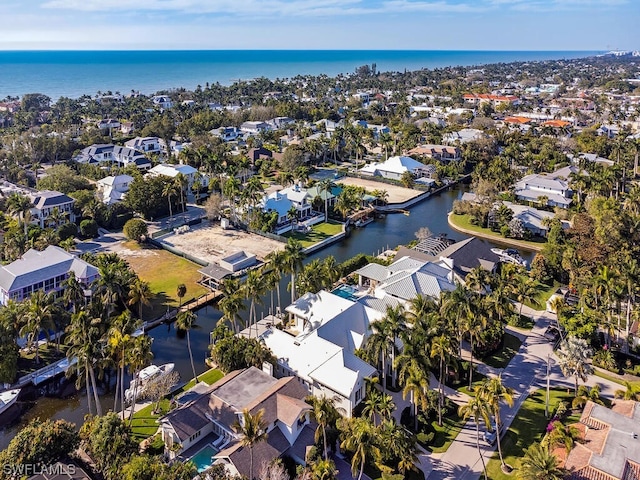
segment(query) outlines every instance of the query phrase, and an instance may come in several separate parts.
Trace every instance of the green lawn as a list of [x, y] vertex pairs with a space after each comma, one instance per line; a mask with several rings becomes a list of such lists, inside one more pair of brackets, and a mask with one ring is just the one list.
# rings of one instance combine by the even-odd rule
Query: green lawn
[[301, 242], [302, 246], [305, 248], [313, 245], [342, 232], [342, 224], [333, 220], [329, 220], [329, 222], [325, 222], [314, 225], [311, 232], [307, 234], [300, 232], [288, 232], [283, 235], [285, 237], [291, 237], [296, 239]]
[[[502, 448], [505, 462], [514, 468], [518, 466], [526, 448], [542, 439], [549, 421], [545, 416], [545, 389], [539, 389], [525, 400], [509, 429], [502, 438]], [[514, 474], [508, 475], [502, 473], [497, 451], [487, 465], [490, 480], [506, 480], [514, 478]], [[550, 412], [554, 411], [558, 403], [562, 400], [570, 402], [574, 398], [572, 393], [567, 394], [566, 389], [558, 390], [553, 388], [550, 392]], [[562, 423], [568, 424], [578, 422], [580, 413], [571, 416]]]
[[535, 299], [537, 303], [526, 301], [523, 304], [527, 306], [536, 310], [546, 310], [546, 303], [554, 292], [562, 285], [558, 282], [554, 281], [553, 285], [540, 284], [541, 291], [536, 295]]
[[484, 363], [492, 367], [501, 369], [506, 367], [510, 361], [520, 348], [521, 342], [517, 337], [508, 333], [505, 333], [502, 343], [501, 348], [489, 356], [483, 359]]
[[492, 239], [498, 243], [504, 242], [509, 240], [513, 240], [534, 250], [539, 250], [546, 240], [538, 237], [532, 241], [516, 239], [506, 239], [497, 232], [494, 232], [490, 229], [471, 224], [469, 215], [458, 215], [452, 214], [450, 217], [451, 223], [463, 229], [468, 230], [492, 237]]
[[605, 373], [599, 370], [595, 369], [593, 374], [596, 376], [610, 381], [621, 385], [624, 385], [622, 381], [617, 377], [612, 376]]
[[458, 417], [457, 413], [451, 414], [451, 413], [444, 417], [443, 415], [443, 425], [438, 427], [437, 419], [433, 420], [431, 424], [431, 428], [436, 433], [431, 443], [426, 448], [433, 453], [442, 453], [446, 452], [465, 424], [464, 420]]
[[174, 307], [179, 305], [179, 299], [176, 294], [178, 285], [182, 283], [187, 286], [187, 293], [183, 299], [183, 303], [191, 299], [196, 298], [208, 293], [207, 289], [196, 282], [202, 277], [198, 270], [203, 267], [162, 249], [149, 246], [142, 246], [134, 242], [128, 242], [124, 245], [131, 250], [153, 250], [153, 256], [126, 256], [126, 260], [138, 276], [143, 280], [148, 282], [152, 291], [155, 295], [151, 302], [151, 306], [145, 306], [143, 312], [143, 319], [154, 319], [167, 311], [167, 307]]
[[[155, 434], [158, 428], [157, 420], [169, 411], [170, 403], [169, 397], [160, 401], [161, 414], [153, 414], [152, 412], [154, 405], [150, 405], [133, 414], [131, 425], [133, 435], [139, 442]], [[199, 381], [204, 382], [211, 385], [224, 376], [223, 372], [217, 369], [211, 369], [198, 376]], [[193, 379], [178, 390], [171, 393], [171, 397], [177, 396], [193, 387], [196, 381]]]

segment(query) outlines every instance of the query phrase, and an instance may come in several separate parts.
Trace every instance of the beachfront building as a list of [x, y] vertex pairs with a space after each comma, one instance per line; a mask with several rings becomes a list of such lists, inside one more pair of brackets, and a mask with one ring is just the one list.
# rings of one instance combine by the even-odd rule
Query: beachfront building
[[[250, 478], [250, 455], [253, 455], [254, 473], [264, 464], [286, 455], [300, 464], [306, 465], [306, 448], [314, 444], [315, 425], [310, 422], [309, 413], [312, 407], [304, 401], [308, 394], [307, 389], [293, 377], [277, 379], [254, 367], [230, 373], [206, 389], [198, 391], [196, 397], [160, 419], [160, 428], [166, 455], [171, 459], [188, 460], [203, 451], [207, 452], [212, 464], [222, 464], [231, 476], [239, 475], [245, 478]], [[266, 424], [267, 440], [253, 446], [253, 451], [242, 445], [241, 436], [232, 426], [237, 422], [242, 423], [245, 408], [252, 416], [263, 410], [263, 419]]]
[[70, 272], [73, 271], [77, 280], [87, 289], [90, 287], [91, 283], [99, 278], [99, 272], [97, 268], [77, 257], [56, 246], [48, 246], [43, 252], [32, 249], [28, 250], [21, 258], [7, 265], [0, 266], [0, 305], [6, 305], [9, 300], [20, 301], [29, 298], [34, 291], [42, 290], [46, 293], [61, 292], [63, 288], [63, 283], [68, 277]]
[[122, 201], [129, 189], [130, 184], [133, 180], [133, 177], [126, 175], [119, 175], [115, 176], [108, 176], [96, 182], [97, 190], [97, 195], [100, 200], [107, 205], [111, 205]]
[[434, 165], [426, 165], [410, 157], [402, 156], [395, 156], [387, 159], [385, 162], [367, 164], [358, 172], [365, 175], [378, 176], [389, 179], [400, 180], [403, 174], [407, 172], [411, 173], [416, 178], [429, 178], [435, 171]]
[[57, 212], [71, 222], [75, 222], [75, 215], [73, 211], [74, 199], [60, 192], [44, 190], [29, 194], [29, 198], [33, 206], [30, 210], [32, 223], [37, 223], [42, 229], [50, 226], [52, 212], [57, 209]]

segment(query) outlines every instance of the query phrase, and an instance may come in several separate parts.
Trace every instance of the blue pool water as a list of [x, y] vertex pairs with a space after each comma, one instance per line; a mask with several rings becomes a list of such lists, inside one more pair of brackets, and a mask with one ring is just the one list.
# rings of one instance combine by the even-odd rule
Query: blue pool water
[[190, 461], [193, 462], [197, 469], [198, 473], [201, 473], [207, 469], [212, 465], [212, 456], [218, 453], [218, 450], [211, 445], [207, 445], [196, 453], [193, 457], [190, 458]]
[[348, 285], [341, 285], [331, 292], [332, 293], [343, 298], [355, 301], [357, 298], [355, 294], [354, 295], [355, 290], [354, 288]]

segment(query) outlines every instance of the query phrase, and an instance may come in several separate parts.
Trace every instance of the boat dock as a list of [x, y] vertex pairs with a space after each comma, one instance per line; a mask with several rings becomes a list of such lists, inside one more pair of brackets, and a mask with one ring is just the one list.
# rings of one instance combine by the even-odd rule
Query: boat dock
[[62, 373], [66, 373], [69, 368], [77, 363], [77, 358], [75, 357], [71, 359], [64, 358], [52, 364], [46, 366], [36, 371], [19, 378], [18, 382], [14, 384], [11, 388], [21, 388], [29, 384], [36, 386], [57, 376]]

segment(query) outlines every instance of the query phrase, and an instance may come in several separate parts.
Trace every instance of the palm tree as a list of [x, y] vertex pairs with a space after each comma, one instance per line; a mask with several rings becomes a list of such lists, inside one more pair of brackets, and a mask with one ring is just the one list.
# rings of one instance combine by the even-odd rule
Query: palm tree
[[489, 429], [491, 410], [490, 405], [480, 396], [476, 395], [475, 397], [471, 397], [466, 404], [460, 406], [458, 410], [458, 415], [465, 420], [473, 417], [476, 427], [476, 441], [478, 453], [482, 462], [485, 480], [488, 478], [485, 461], [480, 449], [480, 424], [481, 420]]
[[454, 346], [451, 337], [445, 334], [441, 334], [433, 339], [431, 344], [430, 357], [433, 358], [437, 358], [439, 363], [439, 376], [438, 380], [439, 384], [438, 421], [438, 425], [442, 427], [442, 414], [444, 403], [444, 383], [445, 365], [448, 365], [454, 353]]
[[131, 285], [129, 291], [129, 297], [128, 304], [133, 305], [137, 304], [139, 309], [138, 316], [139, 320], [143, 320], [143, 305], [150, 306], [150, 301], [153, 296], [149, 283], [137, 278]]
[[402, 392], [403, 398], [404, 400], [409, 393], [411, 397], [411, 404], [413, 405], [414, 431], [418, 432], [418, 406], [420, 406], [424, 413], [428, 408], [428, 398], [427, 394], [429, 387], [428, 371], [424, 371], [415, 369], [411, 369], [408, 375], [404, 380], [403, 384], [404, 386]]
[[187, 188], [189, 181], [187, 177], [183, 173], [178, 173], [174, 179], [176, 186], [179, 190], [180, 196], [181, 198], [182, 210], [184, 213], [186, 209], [185, 194], [185, 189]]
[[22, 321], [23, 323], [19, 331], [20, 336], [26, 336], [28, 348], [35, 344], [35, 362], [39, 365], [39, 338], [40, 332], [44, 331], [47, 339], [50, 338], [49, 331], [55, 327], [53, 321], [54, 297], [40, 290], [34, 292], [27, 301], [26, 308]]
[[464, 320], [464, 330], [469, 334], [470, 340], [469, 377], [469, 390], [473, 390], [473, 357], [475, 344], [475, 340], [479, 337], [486, 327], [487, 323], [486, 313], [484, 309], [483, 299], [476, 295], [475, 297], [475, 301], [471, 306], [471, 310], [469, 310], [469, 314]]
[[25, 238], [28, 242], [28, 224], [27, 219], [33, 205], [29, 198], [19, 193], [13, 193], [8, 197], [6, 205], [7, 211], [12, 215], [17, 216], [19, 221], [24, 227], [24, 232]]
[[580, 385], [578, 389], [577, 396], [573, 399], [572, 404], [572, 408], [576, 409], [581, 408], [589, 401], [593, 402], [600, 405], [604, 405], [604, 401], [600, 397], [600, 385], [596, 383], [593, 387], [589, 388], [585, 385]]
[[133, 339], [132, 335], [138, 327], [140, 322], [133, 319], [129, 311], [125, 311], [114, 320], [112, 325], [108, 332], [108, 344], [112, 361], [116, 364], [117, 370], [117, 376], [116, 389], [114, 399], [114, 411], [117, 411], [117, 404], [119, 399], [122, 411], [122, 418], [124, 421], [124, 410], [125, 406], [124, 389], [124, 378], [127, 361], [127, 351], [131, 346]]
[[520, 303], [518, 314], [520, 319], [522, 315], [523, 304], [526, 302], [530, 302], [537, 305], [538, 304], [537, 295], [541, 292], [541, 287], [537, 282], [527, 279], [528, 280], [512, 283], [511, 290], [515, 297], [515, 300]]
[[335, 421], [335, 417], [337, 416], [337, 411], [332, 400], [327, 397], [321, 397], [311, 396], [310, 399], [312, 408], [311, 412], [311, 416], [318, 425], [315, 434], [315, 441], [318, 442], [321, 434], [323, 441], [323, 458], [327, 460], [328, 454], [326, 428]]
[[329, 178], [327, 178], [318, 182], [317, 187], [320, 194], [324, 193], [324, 206], [325, 216], [324, 221], [327, 222], [328, 220], [328, 198], [332, 191], [332, 187], [334, 186], [334, 182]]
[[179, 299], [179, 310], [182, 306], [182, 304], [183, 298], [187, 292], [187, 288], [185, 284], [182, 283], [177, 286], [176, 293]]
[[218, 303], [218, 306], [224, 317], [233, 327], [237, 334], [241, 328], [239, 327], [243, 320], [238, 312], [246, 309], [243, 296], [241, 290], [237, 289], [234, 293], [226, 294]]
[[[133, 338], [132, 344], [127, 353], [127, 362], [129, 367], [134, 373], [134, 378], [139, 374], [140, 370], [148, 365], [153, 360], [153, 355], [151, 348], [153, 338], [147, 335], [140, 335]], [[138, 393], [138, 382], [134, 382], [133, 394], [131, 406], [129, 414], [129, 422], [132, 420]]]
[[575, 394], [577, 397], [578, 387], [578, 379], [587, 380], [588, 375], [593, 374], [593, 368], [589, 362], [592, 352], [591, 348], [588, 345], [586, 340], [571, 335], [561, 342], [559, 350], [556, 352], [559, 358], [558, 362], [563, 374], [567, 377], [575, 377]]
[[276, 287], [278, 306], [278, 312], [282, 311], [281, 305], [280, 282], [282, 276], [287, 270], [287, 255], [285, 251], [281, 250], [276, 250], [269, 253], [265, 258], [268, 263], [268, 283]]
[[631, 400], [640, 401], [640, 383], [625, 381], [622, 382], [626, 389], [619, 389], [614, 392], [614, 398], [620, 398], [624, 400]]
[[284, 249], [285, 258], [285, 262], [287, 266], [287, 270], [291, 275], [291, 302], [295, 302], [296, 298], [295, 281], [296, 272], [302, 267], [302, 261], [305, 256], [302, 245], [299, 241], [293, 238], [289, 238], [287, 244]]
[[504, 386], [500, 375], [496, 377], [487, 378], [480, 386], [477, 390], [476, 395], [482, 398], [489, 406], [492, 411], [496, 426], [496, 434], [499, 456], [503, 470], [508, 469], [504, 461], [501, 446], [501, 436], [502, 424], [500, 410], [500, 402], [503, 401], [511, 408], [514, 402], [513, 395], [513, 389]]
[[266, 291], [266, 285], [265, 278], [261, 271], [256, 269], [249, 271], [249, 272], [245, 281], [242, 287], [245, 299], [250, 300], [249, 317], [249, 330], [253, 324], [256, 328], [256, 339], [258, 335], [257, 317], [255, 309], [256, 302], [261, 305], [263, 304], [261, 297]]
[[197, 319], [197, 315], [193, 311], [189, 310], [186, 310], [179, 313], [176, 320], [176, 328], [186, 332], [187, 342], [191, 365], [194, 376], [195, 383], [198, 383], [198, 380], [194, 364], [190, 340], [190, 330], [197, 326], [195, 323]]
[[242, 422], [236, 420], [232, 426], [233, 430], [237, 432], [241, 437], [240, 441], [243, 447], [249, 448], [250, 454], [250, 472], [249, 479], [253, 480], [253, 450], [256, 445], [267, 440], [268, 435], [266, 430], [267, 425], [263, 418], [265, 410], [261, 409], [252, 415], [248, 409], [244, 409], [242, 413]]
[[163, 186], [162, 195], [167, 197], [169, 209], [171, 223], [173, 223], [172, 200], [171, 202], [172, 196], [178, 194], [175, 182], [171, 181], [167, 181]]
[[354, 453], [351, 460], [351, 472], [354, 477], [358, 474], [358, 480], [361, 480], [366, 462], [369, 457], [377, 459], [381, 456], [380, 451], [376, 444], [377, 436], [377, 432], [374, 426], [365, 418], [344, 418], [339, 420], [339, 428], [342, 432], [342, 440], [339, 447]]
[[521, 480], [561, 480], [564, 476], [564, 471], [559, 467], [557, 457], [550, 452], [549, 448], [538, 443], [535, 443], [528, 447], [521, 461], [520, 467], [517, 470], [517, 477]]

